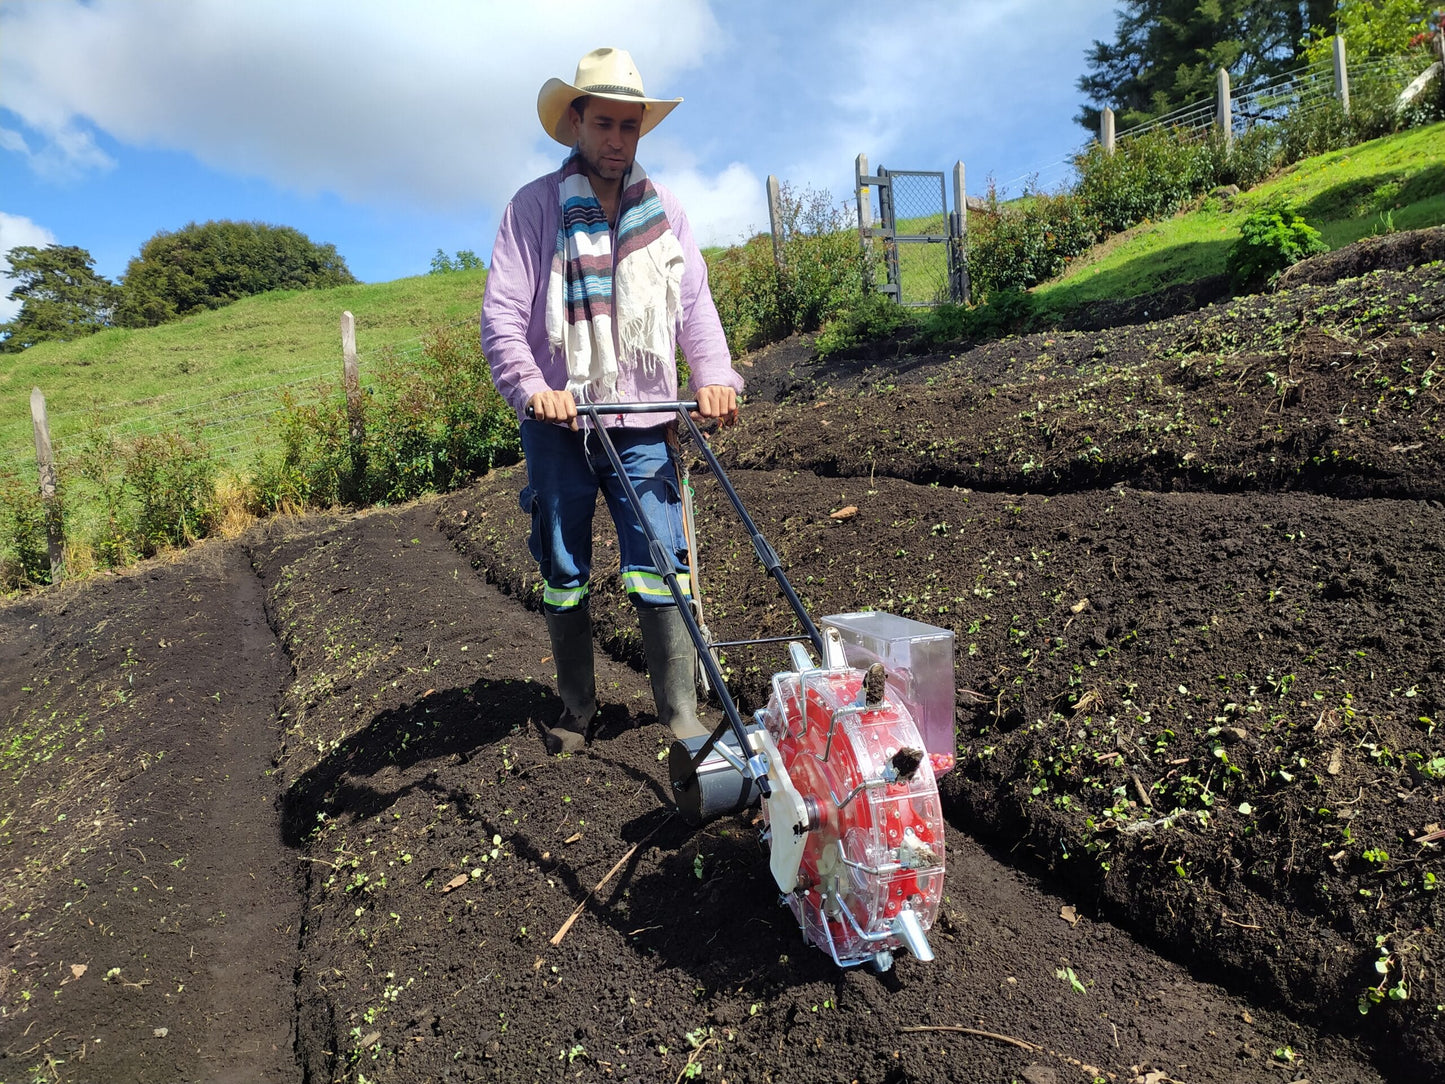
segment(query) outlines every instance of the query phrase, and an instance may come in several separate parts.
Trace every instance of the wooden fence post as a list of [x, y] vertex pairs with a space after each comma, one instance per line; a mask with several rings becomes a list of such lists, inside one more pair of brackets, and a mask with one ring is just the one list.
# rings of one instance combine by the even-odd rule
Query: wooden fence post
[[887, 277], [887, 292], [891, 292], [896, 303], [903, 304], [898, 246], [896, 240], [896, 209], [893, 199], [894, 193], [887, 169], [880, 164], [877, 169], [880, 190], [879, 194], [881, 226], [880, 231], [884, 245], [884, 259]]
[[1333, 40], [1333, 65], [1335, 93], [1345, 114], [1348, 115], [1350, 111], [1350, 100], [1345, 43], [1343, 37], [1336, 35]]
[[63, 527], [60, 503], [57, 498], [58, 479], [49, 429], [45, 398], [39, 387], [33, 387], [30, 400], [39, 475], [39, 482], [44, 511], [52, 583], [59, 583], [64, 575]]
[[1232, 111], [1230, 93], [1230, 79], [1227, 70], [1220, 68], [1217, 73], [1217, 124], [1221, 132], [1227, 152], [1232, 150], [1233, 138]]
[[1100, 142], [1107, 157], [1115, 153], [1116, 140], [1115, 129], [1115, 114], [1111, 108], [1105, 106], [1100, 115]]
[[784, 256], [781, 217], [780, 183], [775, 175], [769, 175], [767, 182], [767, 192], [773, 253], [776, 270], [780, 271], [784, 270]]
[[364, 424], [359, 376], [359, 364], [356, 346], [355, 324], [353, 314], [349, 311], [344, 311], [340, 321], [343, 355], [343, 380], [346, 398], [350, 440], [354, 444], [360, 444], [364, 438]]
[[953, 172], [954, 204], [955, 208], [953, 228], [955, 252], [956, 280], [953, 300], [957, 303], [966, 303], [970, 301], [971, 289], [968, 265], [967, 232], [967, 200], [965, 184], [965, 167], [963, 161], [957, 160]]
[[871, 198], [870, 188], [863, 180], [870, 175], [867, 155], [860, 153], [855, 160], [855, 189], [860, 245], [864, 261], [865, 288], [872, 289], [872, 266], [870, 241], [872, 225]]

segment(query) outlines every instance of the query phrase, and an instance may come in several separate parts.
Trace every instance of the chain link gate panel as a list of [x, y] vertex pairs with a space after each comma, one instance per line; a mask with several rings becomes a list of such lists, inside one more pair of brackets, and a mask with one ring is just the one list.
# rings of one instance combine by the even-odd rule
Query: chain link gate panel
[[926, 171], [890, 171], [880, 166], [875, 177], [859, 176], [860, 194], [864, 185], [876, 186], [879, 227], [860, 226], [866, 247], [869, 237], [882, 241], [879, 255], [887, 281], [878, 285], [879, 291], [893, 295], [901, 305], [928, 306], [951, 300], [961, 302], [960, 261], [957, 215], [949, 215], [943, 172]]

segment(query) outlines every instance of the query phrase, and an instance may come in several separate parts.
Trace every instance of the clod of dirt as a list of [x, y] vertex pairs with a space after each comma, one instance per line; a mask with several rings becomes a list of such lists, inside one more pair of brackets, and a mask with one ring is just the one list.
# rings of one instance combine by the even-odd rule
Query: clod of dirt
[[876, 707], [883, 702], [886, 686], [886, 676], [884, 668], [880, 663], [873, 663], [866, 672], [864, 681], [865, 703], [870, 709]]
[[906, 782], [912, 779], [922, 762], [924, 755], [924, 751], [913, 747], [903, 747], [896, 752], [890, 760], [899, 782]]

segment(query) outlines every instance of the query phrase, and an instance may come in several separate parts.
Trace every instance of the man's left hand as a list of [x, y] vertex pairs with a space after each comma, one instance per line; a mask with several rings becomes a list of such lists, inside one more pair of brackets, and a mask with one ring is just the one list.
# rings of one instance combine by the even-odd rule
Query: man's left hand
[[692, 413], [694, 418], [711, 419], [718, 419], [725, 425], [731, 425], [736, 422], [738, 411], [737, 393], [732, 387], [724, 385], [709, 385], [698, 389], [697, 396], [698, 410]]

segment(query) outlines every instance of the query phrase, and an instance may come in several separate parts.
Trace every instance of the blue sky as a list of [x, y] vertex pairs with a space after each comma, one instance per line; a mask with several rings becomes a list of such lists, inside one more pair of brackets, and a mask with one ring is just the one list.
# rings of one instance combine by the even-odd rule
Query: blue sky
[[17, 244], [73, 244], [90, 250], [99, 272], [114, 279], [155, 232], [215, 218], [258, 220], [298, 228], [316, 241], [334, 243], [359, 279], [379, 282], [425, 272], [436, 249], [489, 254], [500, 212], [516, 187], [555, 166], [565, 152], [542, 132], [535, 113], [536, 92], [551, 75], [570, 80], [580, 55], [604, 43], [630, 50], [651, 94], [686, 99], [640, 146], [639, 161], [680, 196], [702, 243], [729, 244], [766, 227], [765, 180], [770, 173], [798, 188], [827, 189], [838, 203], [850, 198], [855, 155], [898, 169], [949, 169], [963, 159], [971, 192], [1038, 172], [1046, 186], [1063, 178], [1058, 165], [1088, 137], [1072, 120], [1082, 99], [1075, 87], [1091, 40], [1112, 37], [1116, 18], [1109, 0], [917, 0], [890, 4], [849, 0], [645, 0], [585, 3], [530, 0], [6, 0], [0, 6], [0, 254]]

